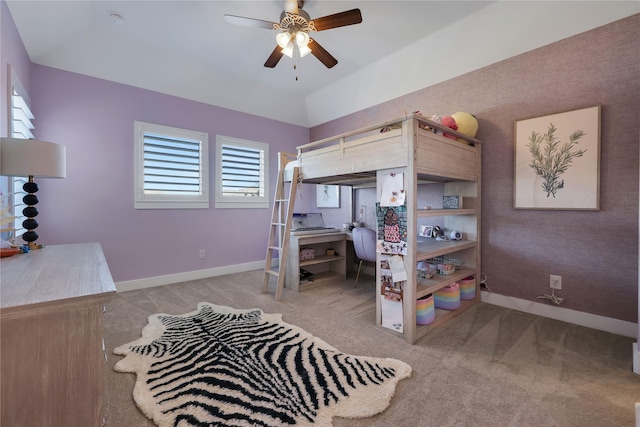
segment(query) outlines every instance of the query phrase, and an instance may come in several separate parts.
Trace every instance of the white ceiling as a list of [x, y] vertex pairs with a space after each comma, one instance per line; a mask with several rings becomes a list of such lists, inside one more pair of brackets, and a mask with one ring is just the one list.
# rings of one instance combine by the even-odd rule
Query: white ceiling
[[[32, 62], [207, 103], [304, 126], [311, 125], [304, 101], [336, 82], [362, 70], [405, 47], [464, 20], [496, 2], [472, 1], [341, 1], [307, 0], [303, 8], [313, 19], [355, 8], [361, 9], [363, 20], [360, 24], [318, 32], [311, 35], [340, 62], [328, 70], [312, 55], [299, 60], [295, 71], [291, 59], [283, 57], [275, 69], [265, 68], [263, 64], [275, 47], [275, 31], [225, 24], [223, 16], [229, 14], [277, 22], [283, 9], [283, 0], [243, 1], [198, 1], [138, 0], [92, 1], [73, 0], [59, 1], [7, 0], [7, 4]], [[114, 22], [109, 16], [114, 11], [125, 19], [120, 23]]]
[[[283, 8], [283, 0], [244, 1], [28, 1], [8, 0], [7, 4], [32, 62], [53, 67], [198, 100], [216, 105], [228, 106], [224, 99], [241, 97], [247, 105], [245, 109], [252, 112], [251, 98], [255, 96], [299, 100], [403, 47], [485, 6], [488, 2], [402, 1], [339, 1], [307, 0], [303, 8], [313, 19], [355, 8], [361, 9], [364, 23], [315, 33], [313, 37], [338, 60], [338, 65], [329, 70], [312, 55], [299, 60], [296, 73], [293, 69], [293, 60], [283, 57], [275, 69], [265, 68], [264, 63], [275, 47], [275, 31], [229, 25], [224, 22], [224, 14], [230, 14], [278, 22]], [[124, 18], [124, 22], [115, 24], [109, 16], [109, 12], [116, 12]], [[206, 87], [215, 87], [215, 91], [209, 92]]]

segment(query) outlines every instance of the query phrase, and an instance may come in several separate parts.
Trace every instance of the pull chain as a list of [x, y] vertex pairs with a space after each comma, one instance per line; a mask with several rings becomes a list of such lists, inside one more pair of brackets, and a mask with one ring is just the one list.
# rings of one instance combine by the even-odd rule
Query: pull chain
[[293, 68], [295, 72], [295, 80], [298, 81], [297, 65], [297, 61], [299, 57], [300, 59], [299, 51], [299, 47], [298, 49], [297, 43], [294, 42], [293, 55]]

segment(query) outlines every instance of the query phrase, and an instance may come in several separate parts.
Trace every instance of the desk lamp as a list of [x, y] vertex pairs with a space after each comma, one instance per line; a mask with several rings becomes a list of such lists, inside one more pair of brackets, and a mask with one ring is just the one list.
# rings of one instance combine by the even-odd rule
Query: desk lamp
[[35, 206], [38, 202], [38, 198], [35, 194], [38, 190], [38, 186], [34, 179], [35, 177], [44, 178], [66, 178], [66, 150], [65, 146], [48, 142], [31, 139], [0, 138], [0, 175], [10, 177], [28, 177], [28, 181], [24, 184], [23, 189], [27, 194], [23, 197], [23, 201], [27, 206], [22, 213], [26, 218], [21, 225], [27, 230], [22, 236], [23, 240], [27, 243], [30, 249], [38, 248], [36, 242], [38, 235], [34, 230], [39, 226], [35, 218], [39, 213]]

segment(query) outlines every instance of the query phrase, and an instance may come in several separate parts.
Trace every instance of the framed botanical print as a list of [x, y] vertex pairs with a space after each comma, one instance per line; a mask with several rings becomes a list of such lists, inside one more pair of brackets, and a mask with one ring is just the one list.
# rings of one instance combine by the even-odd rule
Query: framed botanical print
[[516, 121], [515, 125], [514, 176], [514, 209], [599, 210], [600, 140], [601, 106], [597, 106], [539, 117]]

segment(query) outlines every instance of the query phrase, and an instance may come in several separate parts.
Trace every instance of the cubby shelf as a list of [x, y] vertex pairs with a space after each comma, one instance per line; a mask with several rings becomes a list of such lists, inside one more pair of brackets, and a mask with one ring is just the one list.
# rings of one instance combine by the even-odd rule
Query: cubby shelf
[[431, 294], [442, 288], [457, 282], [467, 277], [475, 275], [475, 269], [467, 268], [462, 268], [449, 275], [442, 275], [436, 274], [432, 279], [418, 279], [416, 286], [416, 300], [426, 295]]
[[300, 261], [300, 267], [301, 267], [318, 264], [319, 264], [336, 261], [343, 259], [344, 259], [344, 256], [332, 255], [319, 255], [321, 256], [317, 256], [313, 259], [309, 260]]
[[418, 217], [436, 217], [440, 216], [461, 215], [475, 215], [478, 209], [417, 209], [416, 213]]
[[[285, 286], [296, 291], [302, 291], [339, 278], [346, 278], [346, 233], [336, 233], [318, 234], [295, 236], [290, 237], [287, 267], [285, 278]], [[312, 249], [316, 252], [314, 258], [300, 261], [300, 252], [304, 249]], [[314, 275], [312, 279], [303, 283], [300, 282], [300, 271], [302, 267]], [[326, 249], [334, 249], [335, 255], [326, 255]]]
[[429, 239], [424, 242], [420, 242], [417, 244], [416, 261], [420, 261], [454, 253], [467, 249], [474, 249], [477, 245], [477, 241], [473, 240], [447, 241], [437, 241], [434, 239]]

